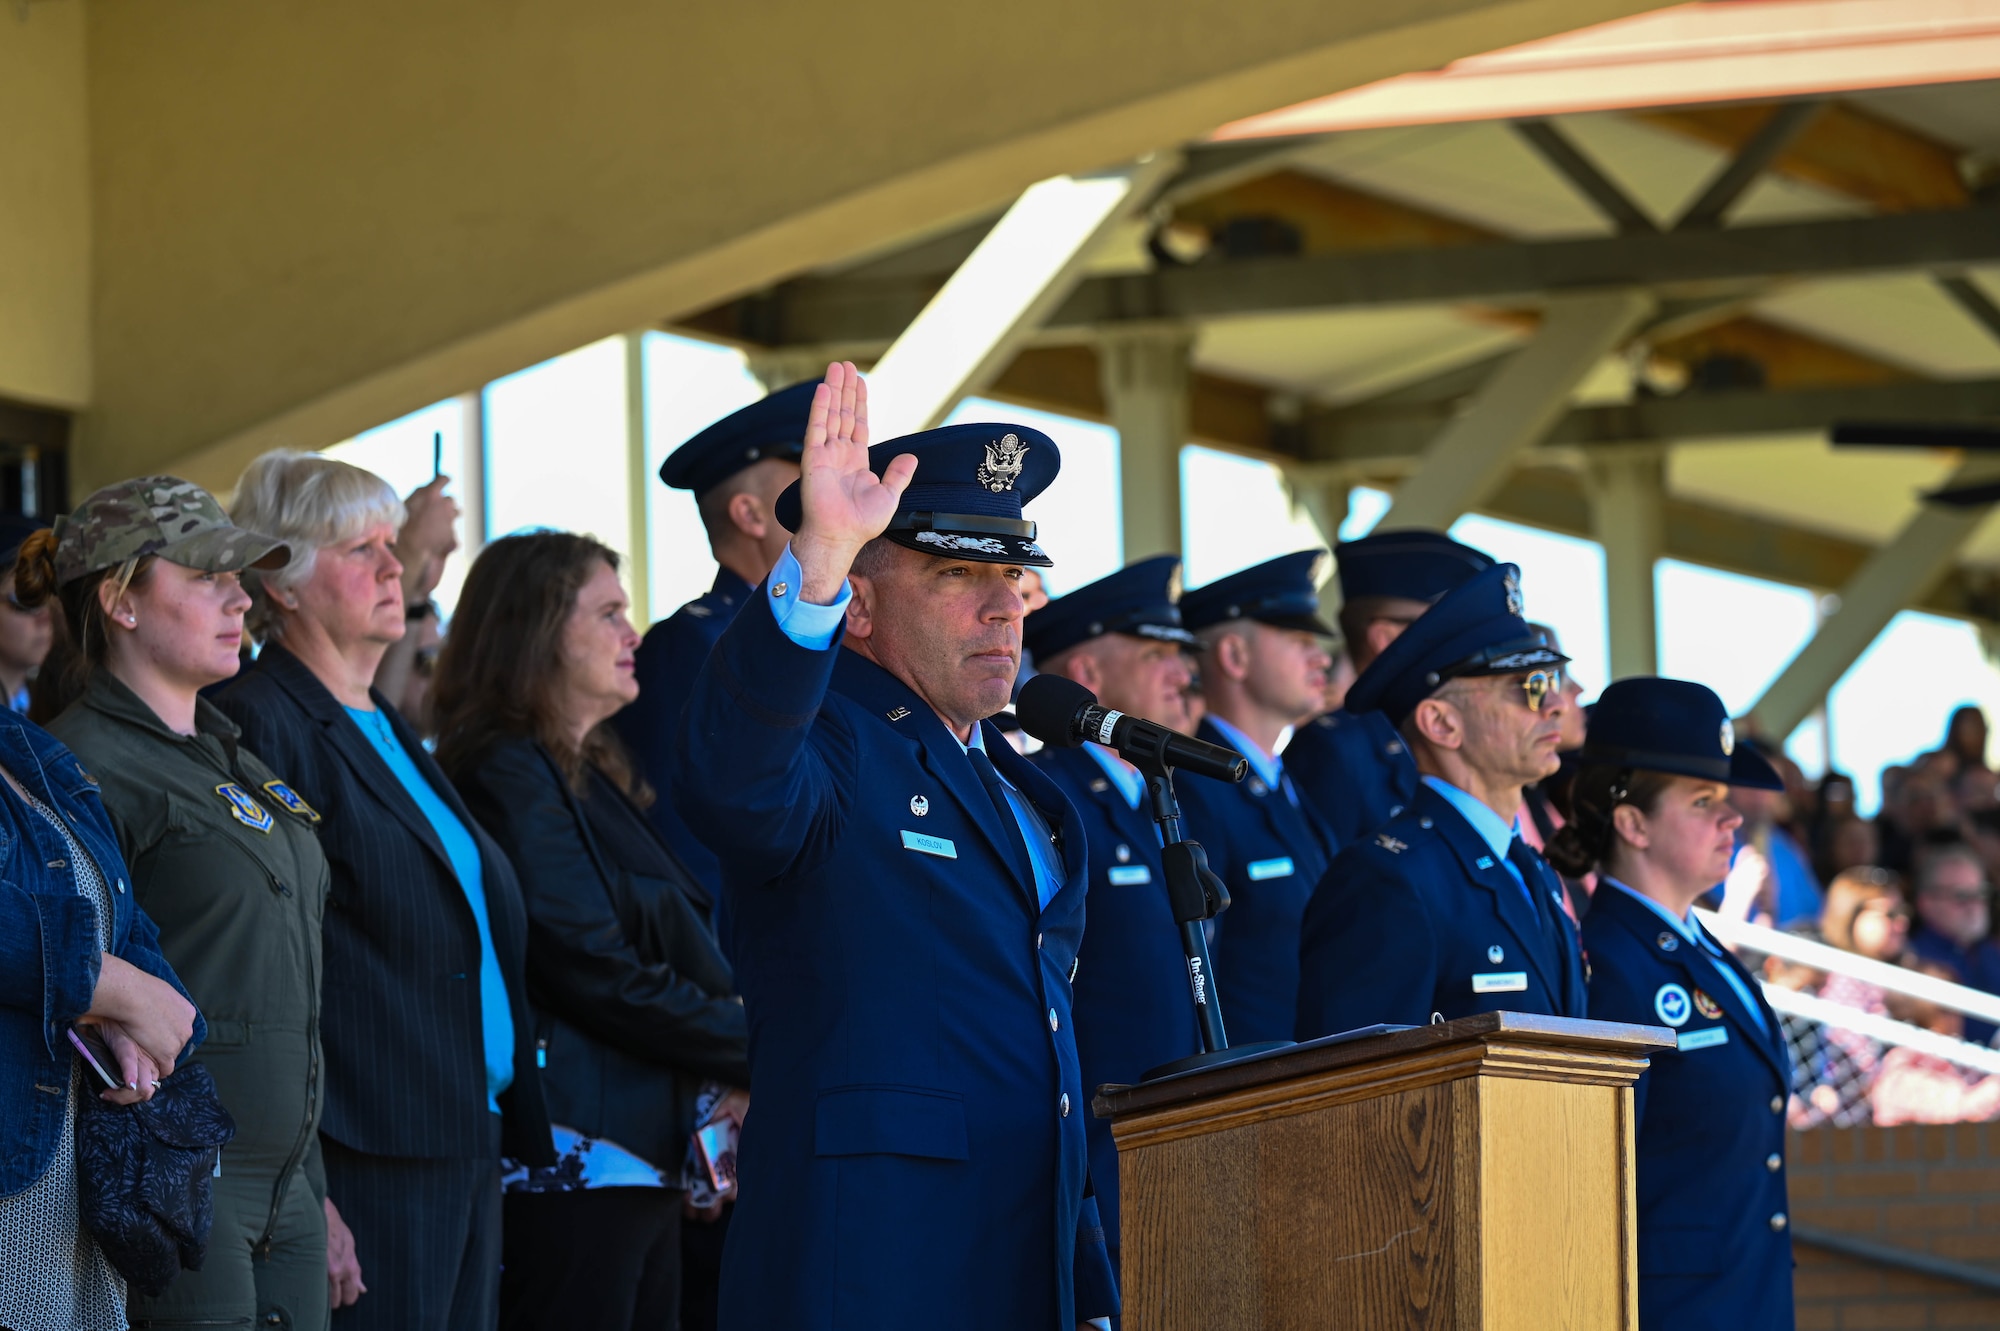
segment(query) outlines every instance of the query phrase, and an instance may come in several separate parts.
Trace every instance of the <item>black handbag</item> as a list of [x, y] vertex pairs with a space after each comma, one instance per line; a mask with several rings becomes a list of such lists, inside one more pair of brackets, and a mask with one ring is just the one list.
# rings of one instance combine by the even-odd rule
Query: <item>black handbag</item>
[[181, 1269], [198, 1270], [202, 1264], [212, 1224], [212, 1180], [222, 1147], [236, 1135], [234, 1121], [219, 1100], [211, 1075], [201, 1063], [189, 1062], [166, 1077], [150, 1101], [124, 1106], [109, 1104], [90, 1092], [80, 1096], [76, 1135], [80, 1211], [84, 1224], [110, 1261], [135, 1291], [150, 1296], [160, 1294]]

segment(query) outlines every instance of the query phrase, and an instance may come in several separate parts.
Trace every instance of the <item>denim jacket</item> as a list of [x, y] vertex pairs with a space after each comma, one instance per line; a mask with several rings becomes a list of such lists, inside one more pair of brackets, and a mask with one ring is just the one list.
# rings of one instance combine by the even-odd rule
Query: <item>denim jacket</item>
[[[0, 1196], [22, 1192], [44, 1173], [61, 1135], [73, 1055], [66, 1035], [70, 1023], [89, 1009], [101, 966], [94, 908], [78, 890], [64, 839], [0, 780]], [[107, 951], [186, 992], [159, 951], [156, 928], [134, 902], [129, 875], [94, 779], [64, 745], [20, 716], [0, 708], [0, 763], [22, 787], [62, 816], [107, 881], [114, 910], [113, 933]], [[206, 1037], [200, 1016], [184, 1058]]]

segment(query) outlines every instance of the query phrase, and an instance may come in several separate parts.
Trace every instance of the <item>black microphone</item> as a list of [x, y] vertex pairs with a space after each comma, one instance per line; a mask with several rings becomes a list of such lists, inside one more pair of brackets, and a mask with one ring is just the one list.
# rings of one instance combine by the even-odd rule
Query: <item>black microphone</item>
[[1038, 674], [1023, 685], [1015, 711], [1024, 731], [1051, 747], [1075, 747], [1088, 740], [1112, 749], [1141, 767], [1153, 760], [1182, 771], [1230, 782], [1242, 781], [1248, 770], [1248, 762], [1232, 749], [1185, 736], [1157, 723], [1100, 706], [1093, 692], [1062, 675]]

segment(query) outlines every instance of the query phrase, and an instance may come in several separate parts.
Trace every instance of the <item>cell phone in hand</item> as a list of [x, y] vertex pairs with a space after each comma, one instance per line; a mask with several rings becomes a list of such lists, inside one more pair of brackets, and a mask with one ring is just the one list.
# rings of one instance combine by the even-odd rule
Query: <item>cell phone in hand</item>
[[123, 1089], [124, 1084], [112, 1069], [117, 1068], [117, 1061], [100, 1035], [90, 1028], [79, 1029], [73, 1026], [68, 1031], [68, 1039], [86, 1064], [109, 1089]]
[[736, 1163], [737, 1125], [733, 1119], [724, 1116], [697, 1130], [694, 1135], [696, 1152], [714, 1191], [719, 1195], [732, 1194], [736, 1187]]

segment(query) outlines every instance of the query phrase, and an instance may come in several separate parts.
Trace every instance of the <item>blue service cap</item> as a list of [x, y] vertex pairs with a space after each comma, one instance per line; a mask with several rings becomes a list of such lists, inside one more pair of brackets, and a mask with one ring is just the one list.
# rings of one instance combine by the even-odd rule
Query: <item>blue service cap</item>
[[1185, 594], [1180, 605], [1184, 625], [1191, 631], [1238, 619], [1248, 619], [1282, 628], [1302, 630], [1331, 638], [1339, 635], [1319, 617], [1318, 588], [1323, 579], [1328, 554], [1324, 549], [1312, 549], [1285, 555], [1234, 573]]
[[[909, 453], [919, 462], [884, 537], [922, 553], [985, 562], [1049, 567], [1054, 563], [1036, 543], [1037, 524], [1022, 517], [1022, 507], [1053, 483], [1061, 467], [1058, 448], [1046, 434], [1025, 426], [999, 423], [966, 423], [920, 432], [872, 446], [868, 465], [879, 477], [896, 457]], [[800, 485], [795, 481], [778, 498], [774, 516], [788, 531], [797, 532], [801, 519]]]
[[662, 481], [670, 487], [693, 491], [698, 497], [740, 471], [762, 460], [773, 458], [797, 462], [802, 455], [804, 439], [814, 395], [820, 380], [812, 380], [781, 389], [707, 426], [666, 456], [658, 472]]
[[1431, 602], [1495, 563], [1485, 552], [1455, 541], [1442, 532], [1430, 529], [1412, 528], [1377, 532], [1335, 545], [1335, 555], [1342, 599], [1395, 598]]
[[1447, 593], [1385, 648], [1354, 681], [1344, 703], [1351, 712], [1381, 711], [1398, 727], [1420, 703], [1451, 677], [1525, 673], [1558, 665], [1570, 659], [1549, 647], [1523, 617], [1517, 565], [1506, 563], [1493, 565]]
[[1783, 780], [1769, 762], [1749, 743], [1738, 743], [1727, 711], [1718, 694], [1700, 683], [1645, 675], [1616, 681], [1602, 691], [1591, 713], [1586, 742], [1578, 756], [1581, 763], [1686, 775], [1729, 784], [1775, 790], [1783, 789]]
[[1145, 559], [1053, 600], [1027, 617], [1023, 628], [1023, 646], [1038, 661], [1045, 661], [1073, 646], [1113, 632], [1187, 645], [1198, 640], [1183, 627], [1179, 603], [1181, 593], [1179, 556], [1163, 555]]

